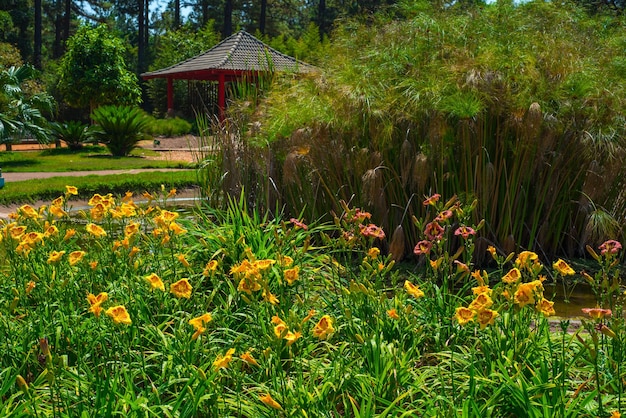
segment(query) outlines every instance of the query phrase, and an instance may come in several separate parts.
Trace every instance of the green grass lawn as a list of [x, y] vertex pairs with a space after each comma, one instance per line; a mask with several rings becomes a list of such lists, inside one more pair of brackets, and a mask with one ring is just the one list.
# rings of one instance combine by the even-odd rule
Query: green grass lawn
[[5, 172], [55, 172], [109, 170], [115, 169], [164, 168], [190, 168], [189, 164], [181, 161], [151, 160], [143, 157], [158, 155], [155, 151], [144, 149], [136, 149], [127, 157], [112, 157], [104, 146], [89, 146], [80, 151], [73, 151], [65, 148], [40, 150], [34, 151], [0, 152], [0, 167]]

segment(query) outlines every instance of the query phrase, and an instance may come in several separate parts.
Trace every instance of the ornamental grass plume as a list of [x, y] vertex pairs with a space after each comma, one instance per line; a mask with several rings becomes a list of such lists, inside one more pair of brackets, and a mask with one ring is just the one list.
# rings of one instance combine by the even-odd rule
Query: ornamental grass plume
[[170, 285], [170, 292], [178, 298], [183, 298], [190, 299], [191, 295], [193, 289], [187, 278], [184, 278]]

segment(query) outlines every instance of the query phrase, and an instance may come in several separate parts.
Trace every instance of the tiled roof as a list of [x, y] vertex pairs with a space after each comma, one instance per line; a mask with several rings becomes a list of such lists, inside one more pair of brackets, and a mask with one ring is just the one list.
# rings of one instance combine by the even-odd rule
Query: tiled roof
[[262, 71], [285, 71], [308, 72], [316, 68], [308, 64], [301, 62], [270, 47], [245, 31], [240, 31], [227, 38], [209, 50], [199, 55], [166, 68], [151, 72], [141, 74], [142, 77], [152, 78], [185, 73], [204, 72], [208, 70]]

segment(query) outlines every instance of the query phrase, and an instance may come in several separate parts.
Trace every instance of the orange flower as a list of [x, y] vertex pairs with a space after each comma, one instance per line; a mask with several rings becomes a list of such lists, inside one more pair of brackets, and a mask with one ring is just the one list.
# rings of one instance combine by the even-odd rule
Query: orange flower
[[332, 324], [332, 318], [328, 315], [324, 315], [315, 326], [313, 330], [313, 335], [320, 339], [325, 339], [332, 334], [335, 330]]
[[276, 263], [276, 261], [271, 259], [265, 259], [261, 260], [258, 260], [253, 263], [254, 268], [259, 269], [257, 270], [263, 271], [269, 268], [274, 264]]
[[36, 285], [34, 281], [29, 281], [26, 286], [25, 289], [26, 294], [28, 294], [34, 289]]
[[289, 256], [285, 255], [283, 257], [282, 255], [279, 259], [281, 266], [286, 267], [290, 267], [293, 263], [293, 258]]
[[65, 251], [52, 251], [50, 254], [48, 259], [47, 262], [49, 264], [57, 263], [62, 257], [65, 253]]
[[184, 254], [179, 254], [178, 253], [177, 258], [182, 265], [187, 268], [191, 266], [190, 265], [186, 258]]
[[271, 322], [275, 325], [274, 328], [274, 333], [278, 338], [282, 338], [286, 331], [288, 331], [288, 328], [285, 322], [276, 315], [275, 314], [272, 318]]
[[74, 266], [82, 260], [86, 253], [87, 252], [81, 251], [74, 251], [69, 254], [69, 261], [70, 265]]
[[476, 270], [470, 275], [475, 279], [476, 279], [479, 286], [484, 286], [487, 282], [488, 284], [488, 273], [485, 271]]
[[112, 319], [115, 324], [123, 324], [130, 325], [132, 322], [129, 314], [126, 309], [123, 305], [118, 305], [107, 309], [105, 313]]
[[265, 301], [266, 301], [273, 305], [277, 305], [279, 302], [279, 300], [275, 295], [268, 291], [264, 291], [262, 295]]
[[536, 305], [536, 309], [540, 312], [546, 317], [552, 316], [555, 315], [554, 302], [548, 300], [544, 298], [543, 298], [538, 301]]
[[194, 318], [193, 318], [188, 321], [190, 325], [191, 325], [195, 328], [195, 332], [192, 337], [192, 340], [196, 340], [206, 329], [204, 325], [212, 321], [212, 317], [210, 313], [206, 313], [202, 315]]
[[306, 317], [304, 319], [303, 317], [302, 323], [304, 323], [310, 320], [316, 313], [317, 312], [313, 309], [310, 309]]
[[64, 241], [68, 241], [70, 239], [76, 234], [76, 230], [74, 229], [68, 229], [65, 234], [63, 239]]
[[418, 299], [424, 296], [424, 292], [420, 289], [418, 285], [417, 286], [407, 280], [404, 284], [405, 289], [409, 295], [413, 296], [414, 298]]
[[512, 268], [506, 275], [502, 277], [502, 281], [508, 284], [512, 284], [517, 282], [521, 277], [521, 273], [519, 269], [517, 268]]
[[609, 309], [604, 309], [597, 307], [595, 308], [583, 308], [582, 311], [583, 313], [588, 314], [591, 318], [596, 319], [601, 319], [612, 315], [612, 311]]
[[522, 307], [528, 304], [532, 304], [535, 302], [534, 295], [534, 286], [529, 283], [522, 283], [518, 288], [514, 294], [514, 302]]
[[145, 277], [145, 280], [149, 282], [153, 289], [158, 289], [162, 291], [165, 291], [164, 284], [160, 277], [156, 274], [152, 272], [149, 276]]
[[282, 410], [282, 406], [276, 401], [272, 398], [270, 394], [265, 394], [259, 398], [264, 404], [270, 407], [275, 409]]
[[400, 319], [396, 309], [394, 308], [393, 308], [386, 311], [388, 316], [393, 319], [396, 320]]
[[538, 260], [538, 255], [535, 253], [531, 251], [521, 251], [523, 252], [519, 253], [515, 263], [518, 268], [530, 268], [535, 261]]
[[373, 259], [377, 258], [380, 253], [380, 252], [379, 248], [375, 247], [373, 247], [369, 249], [367, 253], [367, 257]]
[[495, 261], [496, 258], [497, 256], [497, 251], [495, 247], [493, 246], [488, 246], [487, 250]]
[[299, 268], [297, 265], [296, 267], [289, 269], [288, 269], [284, 271], [284, 275], [285, 279], [289, 285], [293, 285], [298, 279], [299, 273]]
[[99, 238], [107, 235], [106, 231], [101, 227], [93, 223], [90, 223], [86, 225], [86, 231], [93, 235], [97, 238]]
[[482, 293], [477, 295], [477, 296], [470, 304], [468, 308], [477, 312], [480, 312], [492, 306], [493, 302], [488, 293]]
[[248, 351], [243, 354], [240, 357], [245, 363], [251, 366], [259, 366], [259, 364], [255, 358], [251, 355], [249, 351]]
[[136, 222], [130, 222], [129, 224], [125, 226], [124, 231], [125, 236], [127, 237], [131, 237], [137, 233], [140, 229], [140, 224]]
[[218, 266], [218, 261], [216, 260], [212, 260], [208, 262], [205, 267], [203, 273], [204, 276], [210, 276], [212, 272], [216, 271], [216, 270]]
[[568, 264], [568, 263], [561, 259], [559, 259], [553, 264], [553, 268], [562, 276], [573, 275], [575, 274], [575, 272]]
[[479, 294], [485, 293], [491, 296], [492, 290], [489, 286], [485, 285], [483, 285], [481, 286], [473, 287], [472, 290], [473, 294], [476, 295], [481, 295]]
[[179, 298], [185, 298], [189, 299], [191, 297], [192, 287], [189, 282], [187, 278], [184, 278], [170, 285], [170, 292]]
[[173, 232], [176, 235], [181, 235], [186, 233], [188, 231], [182, 227], [177, 223], [176, 222], [172, 222], [169, 226], [169, 230]]
[[229, 364], [232, 359], [233, 354], [235, 353], [235, 349], [234, 348], [230, 348], [226, 353], [224, 356], [218, 355], [216, 359], [213, 363], [213, 366], [215, 370], [223, 369], [227, 368]]
[[465, 307], [457, 307], [455, 311], [455, 315], [454, 317], [460, 325], [464, 325], [473, 320], [474, 319], [475, 311]]
[[495, 320], [495, 318], [499, 316], [499, 315], [496, 311], [489, 309], [485, 309], [477, 313], [477, 321], [480, 325], [480, 328], [483, 329], [488, 325], [493, 324]]
[[302, 336], [301, 332], [295, 331], [297, 332], [294, 332], [288, 331], [283, 338], [287, 341], [287, 346], [290, 346]]
[[240, 281], [238, 285], [238, 291], [244, 292], [250, 295], [254, 292], [261, 290], [261, 286], [257, 281], [252, 278], [243, 277]]
[[445, 258], [441, 257], [435, 260], [429, 260], [430, 264], [430, 265], [433, 269], [433, 270], [437, 271], [441, 265], [444, 259]]

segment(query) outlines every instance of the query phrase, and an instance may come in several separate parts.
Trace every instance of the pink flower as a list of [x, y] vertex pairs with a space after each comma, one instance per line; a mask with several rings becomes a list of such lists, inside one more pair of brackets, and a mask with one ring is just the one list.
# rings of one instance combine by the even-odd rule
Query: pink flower
[[615, 254], [619, 252], [622, 248], [622, 247], [621, 243], [615, 240], [608, 240], [598, 247], [601, 251], [601, 254], [604, 255], [607, 253], [611, 254]]
[[612, 315], [612, 311], [609, 309], [605, 309], [597, 307], [595, 308], [583, 308], [582, 311], [583, 313], [587, 314], [592, 318], [597, 319], [601, 319]]
[[429, 253], [432, 248], [432, 242], [425, 240], [421, 240], [423, 241], [418, 242], [414, 249], [414, 254], [419, 255], [425, 254], [429, 254]]
[[440, 199], [441, 195], [437, 193], [424, 200], [423, 203], [424, 206], [433, 205]]
[[379, 227], [374, 224], [370, 224], [367, 226], [359, 225], [361, 234], [366, 237], [370, 237], [377, 238], [381, 239], [381, 240], [385, 238], [385, 234], [383, 230]]
[[448, 209], [441, 212], [434, 220], [440, 222], [444, 222], [453, 217], [453, 213], [452, 211]]
[[467, 239], [471, 236], [476, 234], [475, 230], [473, 228], [465, 226], [461, 226], [456, 230], [454, 234], [457, 236], [460, 235], [465, 239]]
[[308, 226], [302, 222], [295, 218], [291, 218], [290, 221], [290, 222], [294, 224], [295, 227], [300, 228], [304, 230], [308, 230]]
[[433, 240], [439, 240], [443, 237], [444, 229], [435, 221], [434, 221], [427, 224], [424, 232], [427, 238], [432, 241]]

